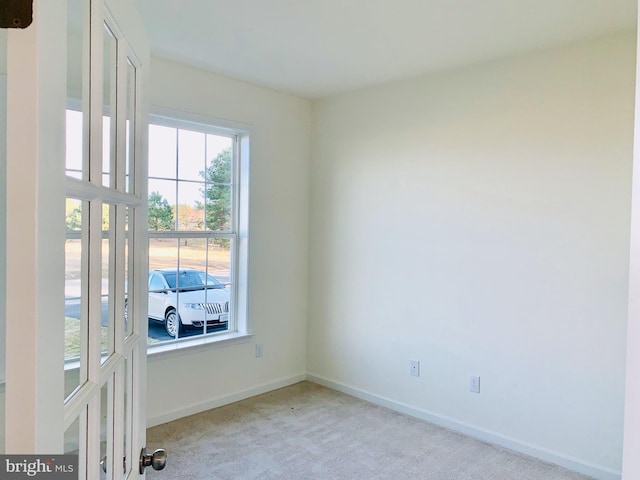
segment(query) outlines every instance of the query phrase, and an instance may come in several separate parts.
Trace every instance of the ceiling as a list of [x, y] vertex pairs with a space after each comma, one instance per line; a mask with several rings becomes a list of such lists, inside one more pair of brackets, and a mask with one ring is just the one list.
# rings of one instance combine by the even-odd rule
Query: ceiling
[[636, 28], [636, 0], [135, 0], [146, 24], [153, 53], [158, 56], [307, 98], [317, 98], [403, 78], [533, 51], [618, 31]]

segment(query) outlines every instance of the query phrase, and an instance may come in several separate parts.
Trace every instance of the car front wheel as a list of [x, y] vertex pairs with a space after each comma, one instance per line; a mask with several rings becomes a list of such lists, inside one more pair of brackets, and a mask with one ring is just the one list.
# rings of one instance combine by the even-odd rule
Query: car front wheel
[[183, 326], [179, 316], [174, 308], [167, 311], [165, 318], [165, 329], [168, 335], [174, 337], [183, 331]]

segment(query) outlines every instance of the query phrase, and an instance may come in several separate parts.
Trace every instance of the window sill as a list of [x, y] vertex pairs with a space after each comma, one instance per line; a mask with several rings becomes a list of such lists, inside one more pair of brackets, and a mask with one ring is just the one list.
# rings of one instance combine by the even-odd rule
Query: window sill
[[147, 359], [151, 362], [177, 356], [189, 355], [212, 349], [222, 348], [230, 346], [249, 342], [254, 335], [250, 333], [231, 332], [229, 333], [202, 338], [192, 338], [156, 346], [149, 346], [147, 349]]
[[[171, 342], [156, 346], [147, 346], [147, 357], [148, 361], [153, 361], [178, 356], [194, 354], [202, 351], [226, 347], [249, 342], [254, 335], [250, 333], [229, 332], [231, 333], [222, 334], [209, 337], [196, 337], [175, 342]], [[80, 365], [79, 360], [73, 360], [65, 361], [64, 370], [67, 371], [79, 369]], [[0, 381], [0, 393], [2, 393], [4, 386], [4, 381]]]

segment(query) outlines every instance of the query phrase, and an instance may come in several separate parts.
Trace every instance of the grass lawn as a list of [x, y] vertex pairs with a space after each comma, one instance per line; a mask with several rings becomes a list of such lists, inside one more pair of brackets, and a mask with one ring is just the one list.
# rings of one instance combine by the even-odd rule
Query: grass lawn
[[[69, 317], [65, 317], [65, 359], [71, 359], [80, 355], [80, 322], [77, 318]], [[108, 343], [108, 330], [106, 326], [101, 326], [101, 344], [104, 348]], [[159, 340], [149, 337], [147, 343], [151, 344], [159, 342]]]
[[[80, 355], [81, 338], [80, 337], [80, 322], [78, 319], [70, 317], [65, 317], [65, 359], [76, 357]], [[107, 327], [101, 327], [101, 345], [108, 345], [108, 332]]]

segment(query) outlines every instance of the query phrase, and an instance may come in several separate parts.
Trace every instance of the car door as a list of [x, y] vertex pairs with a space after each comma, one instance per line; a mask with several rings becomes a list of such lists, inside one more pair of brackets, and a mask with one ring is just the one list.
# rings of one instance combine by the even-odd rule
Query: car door
[[164, 313], [166, 308], [166, 304], [169, 296], [168, 286], [165, 281], [162, 275], [158, 273], [149, 273], [149, 287], [148, 310], [148, 317], [156, 319], [164, 319]]

